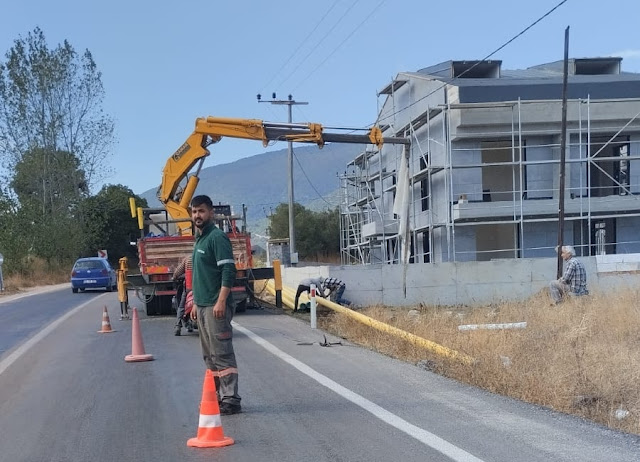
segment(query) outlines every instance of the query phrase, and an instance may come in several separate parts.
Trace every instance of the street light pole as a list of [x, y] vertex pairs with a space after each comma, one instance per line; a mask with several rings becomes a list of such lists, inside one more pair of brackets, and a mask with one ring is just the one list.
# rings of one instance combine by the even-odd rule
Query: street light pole
[[[289, 226], [289, 242], [290, 262], [293, 267], [298, 263], [298, 256], [296, 250], [295, 232], [294, 219], [295, 215], [294, 210], [294, 202], [293, 163], [293, 144], [290, 140], [288, 143], [288, 204]], [[292, 95], [288, 95], [288, 99], [284, 100], [280, 100], [276, 99], [276, 93], [272, 93], [272, 100], [268, 101], [262, 101], [260, 93], [257, 96], [258, 102], [267, 102], [272, 104], [287, 105], [288, 107], [288, 122], [292, 124], [292, 105], [307, 105], [309, 102], [300, 102], [293, 100]]]

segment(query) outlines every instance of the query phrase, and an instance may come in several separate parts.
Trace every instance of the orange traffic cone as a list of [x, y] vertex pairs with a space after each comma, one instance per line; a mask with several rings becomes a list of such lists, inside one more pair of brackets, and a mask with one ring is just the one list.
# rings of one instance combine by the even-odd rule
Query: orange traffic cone
[[112, 329], [108, 313], [107, 308], [108, 307], [104, 306], [102, 317], [102, 321], [101, 330], [97, 331], [99, 333], [111, 333], [116, 331]]
[[187, 441], [187, 446], [204, 448], [215, 447], [221, 447], [234, 444], [234, 440], [230, 437], [224, 436], [223, 428], [221, 422], [218, 400], [214, 378], [211, 370], [207, 369], [205, 374], [202, 397], [200, 408], [199, 424], [197, 436]]
[[130, 362], [134, 362], [149, 361], [154, 359], [152, 354], [146, 354], [143, 344], [141, 330], [140, 332], [139, 320], [137, 310], [134, 306], [133, 310], [132, 331], [132, 354], [125, 356], [125, 361]]

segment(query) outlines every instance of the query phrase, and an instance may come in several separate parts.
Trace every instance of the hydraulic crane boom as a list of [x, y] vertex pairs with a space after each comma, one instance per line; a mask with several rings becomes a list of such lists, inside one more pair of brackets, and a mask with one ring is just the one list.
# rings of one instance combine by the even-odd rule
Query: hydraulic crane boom
[[[366, 144], [373, 144], [381, 148], [383, 144], [410, 144], [409, 139], [399, 137], [383, 138], [381, 130], [377, 127], [370, 129], [367, 134], [337, 133], [326, 133], [321, 124], [313, 123], [300, 124], [282, 123], [271, 123], [256, 119], [249, 119], [209, 117], [196, 119], [195, 130], [181, 147], [168, 159], [163, 171], [162, 183], [157, 192], [158, 197], [172, 218], [176, 222], [181, 235], [192, 235], [190, 216], [188, 208], [199, 181], [199, 173], [205, 158], [210, 154], [207, 147], [218, 142], [224, 137], [239, 138], [262, 141], [265, 147], [272, 141], [287, 141], [316, 144], [321, 148], [328, 142]], [[188, 175], [195, 166], [195, 173]]]

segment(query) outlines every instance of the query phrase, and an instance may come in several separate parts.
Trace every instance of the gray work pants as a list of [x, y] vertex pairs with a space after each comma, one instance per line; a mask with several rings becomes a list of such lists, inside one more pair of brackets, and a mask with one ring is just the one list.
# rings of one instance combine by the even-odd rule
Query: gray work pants
[[235, 309], [233, 302], [228, 299], [225, 319], [216, 319], [213, 314], [213, 306], [196, 306], [198, 327], [202, 353], [206, 366], [213, 371], [217, 390], [221, 402], [233, 404], [240, 404], [241, 399], [238, 393], [238, 374], [236, 360], [232, 342], [232, 331], [231, 322]]
[[549, 292], [551, 297], [556, 304], [561, 302], [564, 296], [569, 290], [569, 286], [560, 281], [554, 280], [549, 283]]
[[186, 302], [187, 290], [183, 288], [182, 293], [180, 299], [178, 302], [176, 312], [176, 317], [177, 319], [176, 326], [181, 326], [182, 328], [183, 323], [183, 319], [185, 312], [185, 304]]

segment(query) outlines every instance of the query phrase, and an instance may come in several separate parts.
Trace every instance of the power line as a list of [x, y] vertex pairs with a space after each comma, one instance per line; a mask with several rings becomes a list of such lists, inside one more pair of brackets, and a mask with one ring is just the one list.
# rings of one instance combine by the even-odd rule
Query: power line
[[479, 61], [467, 69], [458, 76], [450, 79], [444, 82], [440, 86], [419, 99], [400, 109], [386, 116], [378, 118], [373, 125], [377, 124], [394, 116], [408, 109], [416, 104], [432, 95], [472, 70], [474, 68], [481, 63], [487, 60], [521, 36], [551, 14], [569, 0], [562, 0], [552, 8], [502, 45]]
[[280, 66], [276, 72], [267, 83], [262, 87], [261, 93], [271, 84], [280, 73], [289, 63], [292, 59], [318, 28], [340, 0], [335, 0], [334, 2], [324, 14], [313, 29], [311, 31], [300, 43], [298, 46], [289, 57], [282, 66]]
[[320, 199], [322, 199], [325, 203], [331, 207], [335, 207], [335, 205], [328, 202], [319, 192], [313, 184], [303, 168], [301, 163], [298, 158], [297, 155], [293, 154], [303, 174], [307, 180], [309, 184], [316, 193]]
[[347, 15], [355, 6], [360, 0], [355, 0], [342, 15], [335, 24], [331, 27], [321, 39], [312, 49], [291, 73], [282, 81], [275, 88], [279, 88], [286, 82], [295, 74], [302, 65], [314, 52], [324, 41], [330, 34], [342, 21]]
[[341, 43], [336, 47], [332, 51], [325, 59], [321, 62], [309, 73], [302, 79], [298, 85], [294, 87], [294, 91], [298, 89], [303, 83], [321, 67], [323, 66], [326, 61], [330, 58], [361, 28], [371, 17], [387, 0], [381, 0], [375, 8], [371, 9], [371, 12], [361, 21]]

